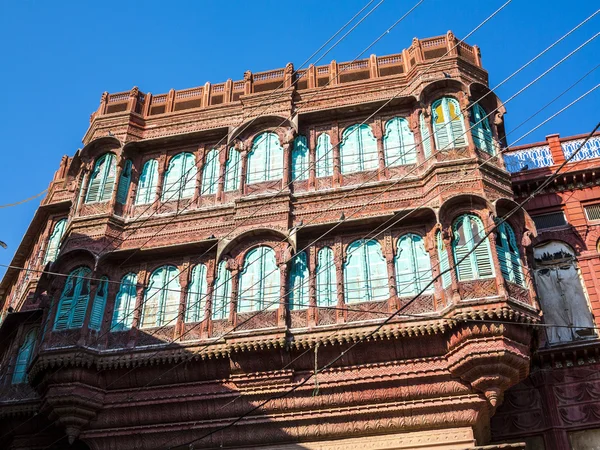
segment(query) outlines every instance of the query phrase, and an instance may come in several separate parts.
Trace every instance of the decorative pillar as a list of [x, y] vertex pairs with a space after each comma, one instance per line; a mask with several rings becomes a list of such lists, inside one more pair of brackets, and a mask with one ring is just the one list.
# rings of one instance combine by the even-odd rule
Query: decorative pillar
[[332, 127], [331, 133], [330, 135], [331, 139], [331, 143], [333, 154], [333, 187], [340, 187], [342, 184], [341, 161], [340, 152], [340, 139], [338, 125], [336, 121]]
[[89, 185], [88, 180], [88, 176], [91, 172], [91, 168], [90, 168], [89, 163], [82, 169], [82, 174], [79, 200], [75, 212], [74, 216], [79, 216], [83, 205], [85, 202], [85, 198], [86, 198]]
[[453, 303], [458, 303], [461, 298], [459, 292], [458, 281], [457, 276], [457, 272], [454, 267], [454, 259], [452, 251], [452, 235], [451, 226], [449, 229], [445, 229], [440, 225], [442, 235], [442, 239], [448, 256], [451, 278], [451, 285], [452, 299]]
[[[285, 258], [279, 265], [280, 277], [280, 286], [279, 305], [277, 315], [277, 326], [282, 327], [286, 326], [287, 320], [287, 291], [288, 285], [287, 281], [288, 277], [288, 265], [289, 259]], [[284, 254], [288, 255], [288, 252], [284, 252]]]
[[244, 142], [244, 149], [241, 153], [241, 163], [240, 186], [240, 190], [242, 195], [247, 194], [247, 175], [248, 153], [247, 149], [248, 147], [248, 142]]
[[295, 135], [295, 129], [291, 128], [286, 131], [284, 136], [282, 144], [284, 152], [283, 176], [282, 179], [282, 190], [286, 189], [292, 180], [291, 179], [291, 155], [294, 143]]
[[115, 183], [111, 197], [109, 205], [109, 213], [114, 215], [115, 211], [116, 201], [120, 180], [126, 161], [126, 159], [121, 155], [117, 164], [116, 168]]
[[[239, 272], [237, 264], [231, 264], [230, 269], [232, 279], [231, 281], [232, 285], [231, 294], [231, 298], [229, 304], [230, 309], [229, 316], [229, 321], [233, 326], [233, 327], [237, 326], [237, 304], [238, 300]], [[229, 260], [228, 265], [229, 267]]]
[[164, 179], [167, 167], [167, 157], [166, 150], [163, 150], [157, 160], [158, 164], [158, 174], [157, 186], [154, 201], [153, 199], [154, 206], [154, 210], [156, 213], [159, 209], [161, 204], [162, 192], [164, 183]]
[[449, 56], [458, 56], [458, 41], [452, 32], [453, 31], [448, 31], [446, 35], [446, 39], [447, 51]]
[[565, 161], [565, 157], [560, 142], [560, 138], [559, 134], [546, 135], [546, 139], [550, 148], [551, 153], [553, 161], [554, 161], [554, 165], [558, 165], [563, 163]]
[[383, 143], [383, 123], [379, 117], [374, 120], [373, 132], [376, 139], [376, 143], [378, 151], [378, 163], [377, 180], [380, 181], [389, 178], [389, 172], [386, 167], [385, 160], [385, 155]]
[[307, 262], [309, 274], [309, 306], [307, 312], [307, 324], [309, 327], [316, 326], [318, 318], [317, 295], [317, 288], [316, 284], [317, 274], [316, 270], [317, 264], [317, 253], [318, 249], [313, 245], [311, 245], [308, 250]]
[[148, 274], [146, 268], [144, 267], [139, 271], [138, 278], [138, 282], [136, 286], [136, 301], [134, 310], [132, 311], [133, 315], [131, 327], [129, 331], [129, 338], [127, 346], [129, 348], [135, 347], [138, 329], [140, 328], [141, 324], [142, 308], [143, 308], [145, 288], [147, 281]]
[[344, 257], [343, 253], [344, 251], [342, 239], [339, 236], [335, 238], [334, 249], [333, 247], [336, 273], [337, 291], [337, 300], [336, 321], [338, 323], [345, 323], [347, 319], [347, 314], [344, 297], [344, 282], [343, 271]]
[[225, 143], [224, 151], [219, 151], [219, 167], [218, 182], [216, 196], [216, 201], [221, 202], [224, 196], [225, 178], [227, 161], [229, 157], [229, 152], [232, 150]]
[[84, 345], [85, 343], [90, 344], [86, 338], [89, 334], [89, 323], [92, 310], [98, 288], [101, 282], [98, 278], [98, 274], [94, 271], [90, 277], [91, 278], [89, 282], [90, 287], [87, 305], [85, 314], [83, 324], [80, 330], [80, 336], [78, 341], [78, 345]]
[[44, 327], [41, 345], [42, 348], [52, 348], [52, 340], [54, 325], [56, 319], [56, 315], [61, 294], [62, 290], [57, 287], [53, 281], [50, 287], [49, 294], [51, 299], [49, 309], [48, 309], [46, 321]]
[[417, 159], [417, 166], [421, 168], [420, 172], [425, 169], [423, 166], [425, 162], [425, 158], [423, 144], [423, 137], [421, 133], [420, 126], [420, 116], [421, 110], [419, 109], [410, 114], [408, 118], [409, 126], [410, 129], [413, 134], [414, 138], [415, 145], [417, 145], [416, 151]]
[[108, 338], [112, 330], [112, 321], [117, 294], [120, 286], [116, 283], [110, 283], [109, 281], [108, 285], [107, 298], [105, 310], [98, 335], [96, 338], [96, 344], [98, 348], [103, 349], [108, 348]]
[[211, 328], [212, 319], [213, 299], [214, 290], [215, 274], [216, 267], [217, 265], [214, 259], [207, 262], [207, 289], [205, 307], [203, 318], [202, 322], [200, 326], [200, 337], [204, 338], [209, 336], [209, 331]]
[[[194, 155], [195, 157], [195, 164], [198, 169], [196, 172], [195, 189], [191, 200], [191, 204], [199, 206], [201, 203], [202, 181], [202, 177], [206, 161], [206, 156], [210, 149], [209, 147], [205, 146], [198, 148]], [[187, 173], [184, 173], [183, 176], [187, 181]]]
[[[506, 281], [502, 274], [496, 247], [496, 233], [491, 233], [488, 237], [493, 265], [495, 274], [496, 285], [498, 294], [505, 299], [508, 299], [506, 284], [505, 285]], [[495, 226], [494, 217], [490, 210], [485, 226], [488, 230]]]
[[471, 111], [469, 107], [470, 103], [470, 99], [467, 93], [461, 91], [458, 95], [459, 105], [461, 110], [463, 114], [463, 121], [466, 137], [467, 142], [471, 155], [476, 157], [477, 153], [471, 130], [470, 120], [471, 116]]
[[389, 293], [390, 291], [390, 297], [388, 302], [389, 312], [394, 312], [400, 309], [400, 302], [398, 298], [394, 257], [394, 247], [393, 238], [391, 233], [389, 230], [384, 233], [384, 244], [383, 248], [387, 266]]
[[316, 158], [316, 133], [314, 127], [311, 127], [308, 132], [307, 140], [307, 144], [309, 147], [309, 169], [308, 190], [316, 190], [316, 167], [317, 163]]
[[130, 93], [127, 106], [127, 111], [130, 112], [135, 112], [138, 99], [139, 91], [138, 87], [134, 86], [131, 90]]
[[178, 308], [178, 313], [174, 331], [173, 342], [180, 340], [181, 337], [184, 332], [185, 324], [184, 325], [185, 317], [185, 313], [187, 306], [188, 291], [191, 266], [189, 256], [179, 268], [179, 280], [181, 288], [180, 293], [180, 300]]

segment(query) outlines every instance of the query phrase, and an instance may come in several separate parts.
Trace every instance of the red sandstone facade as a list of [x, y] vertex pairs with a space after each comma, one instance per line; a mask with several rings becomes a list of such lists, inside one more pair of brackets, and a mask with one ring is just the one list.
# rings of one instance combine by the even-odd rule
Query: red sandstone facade
[[[458, 100], [468, 130], [468, 105], [479, 100], [486, 111], [493, 111], [490, 121], [495, 142], [502, 146], [504, 133], [501, 102], [491, 93], [477, 47], [461, 44], [451, 35], [415, 41], [400, 54], [295, 71], [291, 64], [280, 70], [244, 74], [244, 79], [152, 96], [138, 91], [104, 95], [84, 137], [84, 147], [63, 161], [12, 262], [30, 271], [9, 270], [0, 285], [4, 315], [0, 333], [3, 352], [0, 405], [2, 448], [19, 449], [65, 447], [99, 449], [158, 449], [185, 445], [228, 424], [264, 400], [291, 389], [321, 367], [366, 335], [409, 300], [396, 292], [394, 255], [397, 238], [408, 231], [422, 236], [436, 276], [439, 272], [436, 233], [441, 231], [447, 251], [450, 247], [452, 221], [462, 213], [475, 214], [488, 229], [514, 206], [513, 188], [520, 196], [518, 176], [513, 185], [501, 157], [482, 165], [490, 157], [476, 148], [470, 133], [462, 147], [424, 154], [419, 116], [431, 117], [431, 103], [444, 95]], [[507, 390], [526, 379], [531, 366], [533, 327], [541, 318], [530, 279], [527, 289], [503, 279], [492, 235], [490, 248], [495, 277], [461, 282], [453, 271], [448, 287], [437, 278], [432, 294], [419, 296], [404, 311], [318, 376], [318, 394], [313, 380], [285, 397], [274, 399], [234, 425], [196, 442], [194, 448], [329, 449], [365, 448], [380, 449], [462, 449], [523, 436], [489, 425]], [[225, 319], [188, 323], [184, 319], [188, 267], [202, 261], [208, 269], [208, 286], [213, 284], [217, 262], [226, 260], [235, 281], [247, 252], [260, 244], [274, 249], [283, 286], [278, 307], [255, 315], [236, 310], [234, 281], [231, 306]], [[130, 331], [110, 331], [118, 284], [110, 283], [100, 330], [90, 327], [91, 301], [80, 329], [55, 330], [56, 306], [66, 281], [64, 275], [81, 265], [90, 268], [93, 280], [105, 276], [116, 283], [128, 272], [137, 274], [136, 311]], [[242, 174], [240, 189], [226, 193], [221, 182], [214, 194], [202, 195], [200, 169], [193, 198], [176, 202], [160, 202], [163, 176], [171, 156], [185, 150], [194, 154], [199, 167], [213, 147], [220, 149], [222, 180], [226, 150], [231, 147], [241, 150]], [[348, 244], [391, 219], [403, 219], [377, 236], [388, 267], [389, 299], [347, 305], [344, 300], [343, 267]], [[338, 298], [335, 309], [317, 307], [315, 281], [311, 281], [308, 308], [290, 310], [286, 293], [289, 256], [307, 245], [310, 275], [315, 272], [317, 250], [327, 245], [334, 251]], [[151, 271], [165, 263], [180, 269], [181, 301], [175, 323], [158, 328], [140, 328], [140, 310]], [[366, 119], [378, 142], [379, 168], [349, 175], [341, 173], [339, 147], [343, 129]], [[95, 160], [107, 151], [116, 154], [118, 180], [128, 158], [133, 162], [131, 186], [124, 204], [117, 203], [117, 189], [108, 201], [86, 204], [87, 184]], [[245, 178], [248, 151], [255, 135], [266, 130], [276, 133], [284, 152], [283, 177], [275, 182], [248, 184]], [[416, 164], [387, 168], [383, 152], [383, 124], [394, 115], [407, 118], [418, 145]], [[149, 157], [158, 159], [158, 195], [151, 207], [133, 205], [141, 169]], [[43, 329], [27, 368], [28, 383], [11, 384], [19, 347], [33, 325]], [[295, 135], [307, 136], [311, 166], [308, 179], [295, 182], [291, 176], [291, 148]], [[314, 168], [316, 135], [327, 131], [333, 147], [333, 175], [317, 179]], [[522, 256], [535, 235], [535, 226], [523, 210], [510, 218]], [[44, 268], [43, 257], [53, 225], [64, 217], [68, 221], [57, 259]], [[91, 281], [91, 297], [97, 294], [98, 282]], [[528, 262], [523, 258], [524, 275], [529, 280]], [[575, 362], [575, 352], [561, 357]]]

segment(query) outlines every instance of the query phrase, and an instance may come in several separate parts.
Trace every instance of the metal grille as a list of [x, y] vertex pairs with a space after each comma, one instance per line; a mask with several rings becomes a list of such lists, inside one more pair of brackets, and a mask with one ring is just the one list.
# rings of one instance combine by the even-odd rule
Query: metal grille
[[532, 218], [538, 229], [541, 229], [557, 227], [568, 225], [565, 217], [564, 212], [561, 211], [552, 213], [533, 216]]
[[595, 221], [600, 220], [600, 204], [594, 204], [596, 205], [592, 205], [584, 207], [588, 222], [589, 221]]

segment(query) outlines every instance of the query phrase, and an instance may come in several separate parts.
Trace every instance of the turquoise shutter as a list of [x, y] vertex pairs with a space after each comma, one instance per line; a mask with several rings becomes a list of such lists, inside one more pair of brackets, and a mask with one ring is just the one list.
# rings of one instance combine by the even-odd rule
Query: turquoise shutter
[[160, 301], [160, 297], [162, 292], [161, 289], [164, 279], [165, 267], [161, 267], [152, 272], [144, 297], [141, 324], [141, 328], [147, 328], [156, 326], [158, 314], [158, 306]]
[[358, 125], [354, 125], [343, 131], [342, 140], [340, 147], [341, 169], [342, 174], [346, 174], [360, 171], [362, 166], [361, 165], [360, 142], [359, 140]]
[[[75, 295], [70, 319], [69, 328], [82, 328], [87, 309], [90, 293], [90, 283], [89, 278], [83, 278], [84, 271], [76, 280]], [[84, 275], [87, 277], [91, 272], [88, 272]]]
[[275, 180], [283, 178], [283, 149], [280, 144], [279, 137], [274, 133], [268, 133], [268, 154], [267, 163], [268, 163], [266, 180]]
[[367, 253], [366, 254], [367, 258], [365, 262], [366, 276], [368, 280], [369, 290], [369, 300], [373, 301], [378, 300], [389, 299], [389, 287], [388, 280], [387, 263], [382, 251], [381, 245], [375, 240], [369, 240], [366, 244]]
[[225, 191], [233, 191], [239, 189], [240, 182], [241, 160], [241, 154], [233, 146], [229, 150], [229, 154], [226, 163], [225, 177], [224, 188]]
[[227, 269], [227, 265], [226, 261], [222, 261], [218, 264], [217, 271], [217, 275], [214, 284], [214, 290], [212, 306], [212, 316], [213, 320], [227, 319], [229, 313], [229, 307], [232, 285], [232, 277], [231, 272]]
[[108, 277], [102, 277], [99, 283], [95, 297], [93, 302], [92, 307], [89, 324], [89, 328], [98, 331], [100, 330], [105, 308], [108, 292]]
[[27, 380], [27, 369], [32, 358], [38, 331], [36, 327], [27, 333], [23, 343], [19, 349], [14, 371], [13, 370], [12, 384], [16, 384], [25, 383]]
[[111, 330], [116, 331], [121, 331], [131, 328], [133, 317], [133, 310], [135, 306], [137, 291], [136, 287], [137, 281], [137, 275], [133, 273], [129, 273], [122, 278], [118, 292], [115, 299], [115, 307], [111, 326]]
[[[182, 175], [180, 189], [180, 198], [189, 198], [193, 197], [195, 191], [196, 185], [197, 169], [195, 160], [195, 156], [191, 153], [184, 153], [184, 159], [182, 171]], [[218, 179], [218, 159], [216, 162], [216, 171], [217, 175], [215, 179]]]
[[244, 259], [243, 269], [240, 273], [239, 278], [238, 311], [242, 312], [251, 311], [257, 309], [256, 303], [259, 301], [260, 291], [259, 281], [261, 277], [260, 271], [263, 269], [259, 266], [262, 262], [260, 257], [262, 249], [263, 248], [259, 247], [248, 252]]
[[261, 300], [261, 309], [276, 309], [279, 307], [280, 293], [280, 283], [281, 281], [280, 272], [276, 263], [275, 251], [268, 247], [262, 247], [262, 258], [261, 285], [260, 283], [261, 292], [264, 292], [264, 296]]
[[62, 330], [67, 329], [69, 321], [69, 317], [75, 294], [75, 278], [77, 271], [73, 271], [68, 277], [62, 292], [58, 305], [54, 323], [54, 330]]
[[85, 267], [80, 267], [69, 274], [59, 301], [54, 326], [54, 330], [63, 330], [69, 328], [77, 328], [82, 327], [89, 299], [89, 277], [91, 270]]
[[198, 264], [192, 270], [190, 282], [188, 289], [186, 304], [186, 311], [185, 322], [198, 322], [203, 320], [206, 302], [207, 290], [207, 270], [205, 264]]
[[267, 155], [268, 137], [266, 132], [256, 137], [253, 142], [252, 148], [248, 155], [247, 172], [247, 181], [250, 184], [267, 180]]
[[156, 326], [163, 326], [174, 325], [178, 314], [179, 307], [181, 296], [181, 289], [179, 281], [179, 272], [175, 266], [166, 266], [163, 272], [164, 276], [162, 280], [162, 284], [159, 301]]
[[316, 156], [316, 177], [329, 177], [333, 175], [333, 150], [330, 137], [327, 133], [322, 133], [317, 137]]
[[107, 153], [96, 160], [89, 184], [86, 199], [86, 203], [98, 202], [102, 202], [110, 200], [114, 188], [116, 172], [116, 167], [115, 156], [111, 153]]
[[344, 265], [344, 295], [346, 303], [353, 303], [367, 301], [369, 300], [366, 282], [366, 270], [365, 263], [366, 255], [365, 240], [358, 240], [353, 242], [347, 247], [346, 256], [346, 261]]
[[155, 198], [157, 188], [158, 176], [158, 163], [156, 159], [151, 159], [144, 164], [138, 186], [135, 203], [136, 205], [153, 203]]
[[309, 273], [306, 254], [305, 252], [301, 252], [295, 256], [292, 262], [292, 268], [290, 274], [289, 290], [290, 302], [290, 309], [301, 309], [309, 307]]
[[526, 286], [525, 279], [523, 273], [521, 262], [519, 249], [514, 232], [512, 228], [508, 223], [504, 223], [508, 234], [508, 246], [510, 250], [510, 259], [512, 267], [513, 277], [513, 281], [518, 284], [522, 286]]
[[407, 119], [396, 117], [387, 122], [385, 126], [385, 134], [383, 140], [386, 166], [390, 167], [408, 164], [412, 164], [416, 163], [416, 151], [413, 133], [410, 131]]
[[309, 175], [308, 166], [309, 154], [306, 137], [304, 136], [297, 136], [294, 142], [294, 146], [292, 154], [292, 181], [299, 181], [308, 179]]
[[437, 150], [442, 151], [449, 150], [452, 146], [450, 140], [450, 133], [451, 133], [448, 116], [447, 104], [444, 98], [433, 103], [432, 107], [433, 115], [432, 119], [435, 142]]
[[520, 285], [524, 287], [525, 283], [520, 258], [519, 250], [516, 242], [516, 238], [512, 228], [508, 223], [504, 222], [497, 226], [496, 248], [502, 274], [505, 279]]
[[[484, 237], [483, 224], [479, 218], [469, 215], [462, 215], [455, 223], [454, 228], [455, 238], [453, 241], [453, 250], [455, 262], [458, 266], [458, 279], [462, 281], [480, 278], [490, 277], [494, 275], [491, 253], [488, 239], [474, 249], [475, 245]], [[458, 262], [467, 254], [470, 254], [459, 265]]]
[[452, 146], [456, 148], [459, 147], [463, 147], [467, 145], [464, 116], [460, 108], [458, 101], [452, 98], [444, 98], [447, 116], [446, 116], [450, 122], [450, 131], [452, 135]]
[[446, 288], [451, 285], [451, 279], [450, 266], [447, 249], [446, 248], [441, 235], [441, 232], [437, 231], [436, 240], [439, 262], [440, 271], [442, 280], [442, 287]]
[[379, 161], [377, 141], [370, 126], [366, 124], [361, 124], [359, 130], [359, 135], [361, 152], [362, 168], [361, 170], [369, 170], [378, 169]]
[[105, 155], [99, 158], [95, 163], [89, 182], [88, 189], [85, 202], [90, 203], [99, 201], [99, 195], [105, 166], [106, 162], [105, 159]]
[[263, 309], [277, 309], [279, 304], [280, 276], [276, 263], [275, 254], [271, 248], [262, 246], [252, 250], [245, 256], [244, 268], [240, 275], [238, 302], [238, 309], [240, 312], [251, 311], [255, 311]]
[[163, 190], [162, 195], [162, 201], [164, 202], [178, 200], [180, 194], [179, 190], [183, 173], [183, 164], [184, 154], [180, 152], [180, 154], [173, 156], [169, 162], [167, 170], [164, 176]]
[[49, 262], [55, 261], [58, 255], [61, 241], [65, 231], [67, 220], [65, 219], [60, 219], [54, 226], [53, 230], [49, 239], [48, 244], [44, 258], [43, 264], [45, 265]]
[[120, 177], [118, 186], [117, 193], [116, 201], [121, 204], [126, 204], [130, 185], [132, 168], [132, 161], [128, 159], [125, 163], [123, 170]]
[[[475, 260], [474, 264], [478, 278], [485, 278], [494, 276], [493, 265], [489, 240], [486, 236], [485, 241], [476, 247], [473, 253]], [[474, 216], [470, 216], [471, 228], [471, 233], [473, 237], [473, 246], [484, 238], [485, 234], [484, 226], [480, 219]]]
[[219, 153], [215, 148], [206, 154], [206, 160], [203, 168], [202, 179], [202, 189], [201, 194], [204, 195], [215, 194], [217, 191], [220, 167], [219, 160]]
[[317, 301], [317, 306], [335, 306], [337, 303], [337, 290], [336, 269], [334, 261], [333, 252], [330, 247], [325, 247], [318, 251], [317, 259], [318, 263], [316, 270], [317, 275], [316, 279]]
[[415, 259], [413, 253], [411, 234], [402, 237], [398, 240], [396, 257], [395, 258], [396, 279], [397, 293], [398, 297], [410, 296], [416, 294], [418, 287], [416, 283], [416, 275], [417, 269], [415, 266]]
[[425, 289], [424, 293], [433, 292], [434, 288], [432, 283], [429, 287], [428, 285], [432, 280], [432, 272], [430, 256], [425, 247], [425, 244], [422, 237], [414, 234], [411, 237], [414, 260], [414, 264], [416, 268], [416, 283], [418, 291], [417, 293], [424, 289]]
[[422, 143], [423, 150], [425, 158], [428, 158], [431, 154], [431, 139], [428, 126], [427, 125], [424, 118], [424, 116], [421, 112], [419, 119], [420, 123], [420, 128]]
[[471, 109], [471, 116], [470, 120], [472, 136], [476, 147], [490, 154], [494, 155], [492, 132], [487, 115], [483, 109], [479, 104], [474, 104]]

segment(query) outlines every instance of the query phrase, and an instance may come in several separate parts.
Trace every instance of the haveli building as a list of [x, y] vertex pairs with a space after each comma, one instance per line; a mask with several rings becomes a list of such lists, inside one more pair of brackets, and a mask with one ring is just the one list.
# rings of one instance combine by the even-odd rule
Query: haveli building
[[[538, 149], [512, 149], [506, 161], [498, 154], [505, 146], [502, 102], [490, 91], [478, 48], [461, 43], [449, 32], [446, 36], [417, 40], [399, 54], [294, 70], [292, 65], [268, 72], [244, 74], [244, 79], [155, 95], [137, 90], [103, 96], [84, 138], [84, 147], [62, 161], [11, 265], [0, 285], [3, 319], [0, 328], [0, 441], [3, 449], [71, 448], [88, 449], [239, 448], [280, 449], [464, 449], [494, 443], [521, 449], [525, 440], [539, 448], [569, 448], [569, 439], [585, 442], [597, 428], [595, 406], [563, 414], [558, 388], [568, 402], [597, 395], [594, 368], [598, 354], [589, 303], [598, 304], [596, 231], [580, 210], [594, 207], [595, 161], [585, 161], [528, 207], [534, 218], [521, 209], [500, 226], [496, 225], [552, 168], [572, 141], [548, 140], [549, 163], [524, 167]], [[540, 410], [529, 418], [527, 398]], [[538, 328], [543, 320], [566, 327]], [[563, 223], [552, 222], [559, 211], [566, 212]], [[533, 281], [546, 283], [537, 296]], [[552, 310], [558, 304], [570, 314]]]

